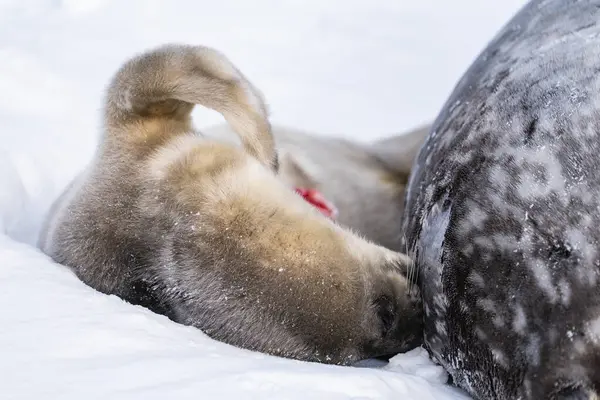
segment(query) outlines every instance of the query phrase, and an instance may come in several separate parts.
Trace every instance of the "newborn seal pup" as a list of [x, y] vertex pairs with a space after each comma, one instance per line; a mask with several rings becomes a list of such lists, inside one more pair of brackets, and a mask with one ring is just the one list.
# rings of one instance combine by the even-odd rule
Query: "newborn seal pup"
[[600, 0], [532, 0], [495, 37], [462, 78], [439, 115], [416, 160], [407, 193], [404, 219], [405, 244], [413, 257], [424, 304], [425, 344], [431, 355], [449, 371], [455, 383], [477, 399], [516, 400], [552, 400], [599, 399], [600, 388]]
[[[99, 147], [88, 168], [65, 191], [51, 209], [39, 245], [54, 260], [71, 268], [83, 282], [103, 293], [114, 294], [131, 303], [141, 305], [183, 324], [198, 327], [211, 337], [230, 344], [283, 357], [349, 365], [357, 360], [409, 350], [420, 342], [422, 317], [419, 296], [408, 290], [406, 275], [409, 258], [365, 239], [322, 215], [317, 209], [306, 202], [277, 176], [279, 163], [265, 104], [259, 92], [225, 56], [213, 49], [198, 46], [166, 45], [136, 56], [122, 66], [108, 87], [104, 113], [104, 128]], [[190, 113], [196, 103], [219, 111], [241, 139], [241, 147], [204, 137], [193, 129]]]

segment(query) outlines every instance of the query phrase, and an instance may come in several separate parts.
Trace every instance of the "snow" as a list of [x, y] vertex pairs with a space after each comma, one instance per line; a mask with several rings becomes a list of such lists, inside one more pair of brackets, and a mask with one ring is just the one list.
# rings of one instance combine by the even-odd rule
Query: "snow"
[[[116, 68], [133, 53], [170, 41], [213, 46], [228, 55], [264, 93], [270, 104], [273, 122], [317, 132], [368, 140], [409, 129], [434, 117], [463, 71], [504, 22], [523, 4], [524, 0], [506, 0], [501, 2], [422, 0], [417, 1], [355, 0], [232, 0], [206, 1], [0, 0], [0, 209], [0, 397], [7, 400], [48, 398], [73, 399], [195, 399], [199, 398], [316, 399], [467, 399], [457, 390], [445, 385], [446, 373], [429, 361], [422, 348], [394, 358], [388, 365], [363, 368], [329, 366], [281, 359], [242, 350], [212, 340], [196, 329], [181, 326], [141, 308], [98, 293], [79, 282], [69, 270], [51, 261], [34, 246], [43, 216], [65, 185], [90, 159], [97, 139], [103, 88]], [[208, 126], [223, 121], [216, 113], [199, 109], [194, 115], [199, 126]]]

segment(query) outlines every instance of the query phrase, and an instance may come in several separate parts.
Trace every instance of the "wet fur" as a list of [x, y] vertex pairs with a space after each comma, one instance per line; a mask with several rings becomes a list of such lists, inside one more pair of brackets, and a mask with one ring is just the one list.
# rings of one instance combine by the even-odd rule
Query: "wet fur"
[[[408, 295], [406, 275], [408, 257], [377, 245], [327, 219], [295, 193], [278, 177], [279, 163], [264, 101], [252, 84], [218, 51], [200, 46], [168, 45], [144, 53], [126, 62], [116, 74], [107, 90], [103, 137], [91, 165], [67, 189], [51, 209], [39, 246], [56, 261], [70, 267], [82, 281], [103, 293], [114, 294], [131, 303], [142, 305], [175, 321], [200, 328], [211, 337], [241, 347], [286, 357], [346, 365], [360, 359], [407, 350], [420, 342], [421, 316], [419, 297]], [[190, 113], [196, 103], [219, 111], [242, 141], [242, 147], [209, 138], [193, 129]]]

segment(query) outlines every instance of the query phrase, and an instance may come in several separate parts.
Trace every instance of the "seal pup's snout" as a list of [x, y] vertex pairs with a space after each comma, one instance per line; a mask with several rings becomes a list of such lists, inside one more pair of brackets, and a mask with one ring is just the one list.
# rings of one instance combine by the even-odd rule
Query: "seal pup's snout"
[[370, 327], [372, 340], [365, 345], [365, 353], [373, 357], [390, 357], [399, 353], [408, 351], [422, 344], [423, 317], [421, 296], [417, 287], [411, 287], [407, 274], [410, 261], [407, 256], [399, 253], [389, 252], [380, 266], [376, 275], [369, 280], [372, 284], [369, 291], [371, 318], [366, 320], [366, 324]]
[[390, 350], [389, 354], [394, 354], [407, 351], [419, 346], [422, 342], [423, 318], [422, 298], [418, 287], [410, 280], [405, 271], [410, 268], [410, 260], [403, 254], [399, 261], [401, 270], [391, 271], [388, 274], [390, 285], [389, 290], [393, 300], [395, 312], [395, 318], [387, 334], [394, 346]]

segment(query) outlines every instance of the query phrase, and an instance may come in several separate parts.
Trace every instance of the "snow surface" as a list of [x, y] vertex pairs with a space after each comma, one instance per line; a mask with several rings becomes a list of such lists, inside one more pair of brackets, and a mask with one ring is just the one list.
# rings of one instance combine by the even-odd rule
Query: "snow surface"
[[[273, 122], [318, 132], [368, 140], [407, 129], [434, 118], [460, 75], [486, 43], [525, 0], [484, 1], [474, 0], [360, 0], [228, 0], [208, 1], [0, 0], [0, 235], [0, 399], [196, 399], [200, 398], [289, 399], [466, 399], [459, 391], [445, 385], [446, 375], [430, 362], [422, 349], [395, 357], [386, 367], [356, 368], [321, 365], [269, 357], [213, 341], [196, 329], [181, 326], [141, 308], [129, 305], [114, 296], [105, 296], [80, 283], [69, 270], [48, 260], [35, 246], [40, 224], [52, 201], [90, 158], [97, 140], [103, 87], [119, 65], [134, 53], [170, 41], [214, 46], [228, 55], [265, 94], [271, 106]], [[200, 110], [193, 115], [200, 127], [223, 121], [215, 112]]]

